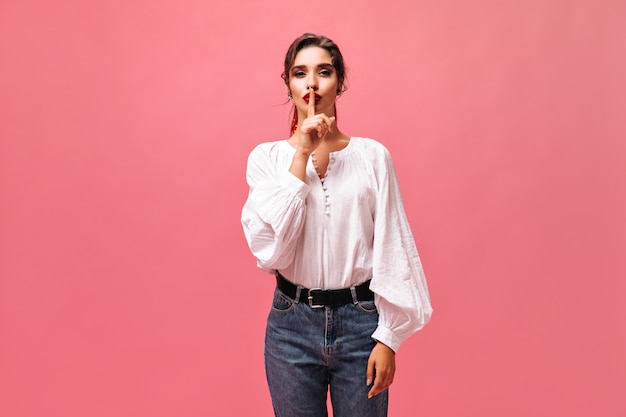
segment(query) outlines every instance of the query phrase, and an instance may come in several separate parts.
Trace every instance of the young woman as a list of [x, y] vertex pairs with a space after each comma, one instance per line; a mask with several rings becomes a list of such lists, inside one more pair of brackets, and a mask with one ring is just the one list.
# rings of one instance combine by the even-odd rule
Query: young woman
[[398, 183], [389, 153], [383, 145], [371, 139], [347, 136], [338, 128], [334, 101], [345, 89], [345, 69], [342, 56], [336, 44], [324, 36], [304, 34], [293, 42], [286, 54], [283, 74], [288, 96], [295, 106], [290, 139], [260, 144], [250, 153], [247, 170], [249, 195], [242, 212], [242, 223], [248, 244], [261, 269], [276, 275], [277, 285], [266, 328], [265, 361], [268, 383], [276, 417], [321, 417], [327, 415], [326, 402], [329, 386], [334, 417], [378, 417], [387, 415], [388, 390], [395, 373], [395, 355], [402, 342], [428, 322], [432, 313], [427, 286], [420, 261], [403, 207]]

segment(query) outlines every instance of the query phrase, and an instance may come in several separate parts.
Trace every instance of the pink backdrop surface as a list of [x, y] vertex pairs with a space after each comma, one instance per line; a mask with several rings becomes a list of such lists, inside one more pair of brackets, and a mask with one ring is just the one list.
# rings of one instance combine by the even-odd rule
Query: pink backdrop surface
[[431, 324], [401, 347], [391, 398], [391, 416], [468, 417], [626, 416], [626, 259], [626, 59], [625, 2], [615, 1], [326, 1], [311, 4], [280, 1], [55, 1], [20, 0], [0, 2], [0, 415], [8, 417], [67, 417], [270, 416], [272, 412], [263, 372], [262, 339], [273, 286], [273, 278], [258, 271], [243, 238], [238, 216], [247, 192], [244, 173], [247, 155], [257, 142], [286, 138], [288, 108], [280, 75], [283, 55], [291, 40], [305, 31], [324, 33], [339, 42], [349, 67], [349, 90], [339, 99], [339, 121], [345, 133], [376, 138], [392, 150], [407, 210], [426, 270], [435, 311]]

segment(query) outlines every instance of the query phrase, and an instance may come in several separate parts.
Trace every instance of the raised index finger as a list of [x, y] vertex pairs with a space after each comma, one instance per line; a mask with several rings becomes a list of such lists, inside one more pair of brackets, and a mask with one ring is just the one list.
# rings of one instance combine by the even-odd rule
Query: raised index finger
[[312, 87], [309, 87], [309, 93], [308, 110], [307, 117], [311, 117], [315, 115], [315, 92]]

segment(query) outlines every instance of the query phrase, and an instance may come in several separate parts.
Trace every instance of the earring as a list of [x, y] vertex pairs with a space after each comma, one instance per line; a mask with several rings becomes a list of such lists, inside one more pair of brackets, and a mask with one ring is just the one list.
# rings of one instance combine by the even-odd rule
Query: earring
[[341, 89], [337, 89], [336, 91], [336, 95], [339, 96], [341, 95], [343, 91]]
[[291, 91], [288, 91], [287, 96], [288, 96], [288, 100], [291, 100], [293, 97]]

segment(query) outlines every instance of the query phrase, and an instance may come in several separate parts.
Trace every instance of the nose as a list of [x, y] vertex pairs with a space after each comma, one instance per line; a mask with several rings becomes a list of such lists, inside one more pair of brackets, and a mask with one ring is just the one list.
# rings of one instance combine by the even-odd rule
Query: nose
[[306, 87], [307, 89], [312, 88], [315, 90], [317, 90], [317, 80], [314, 74], [312, 74], [307, 78]]

